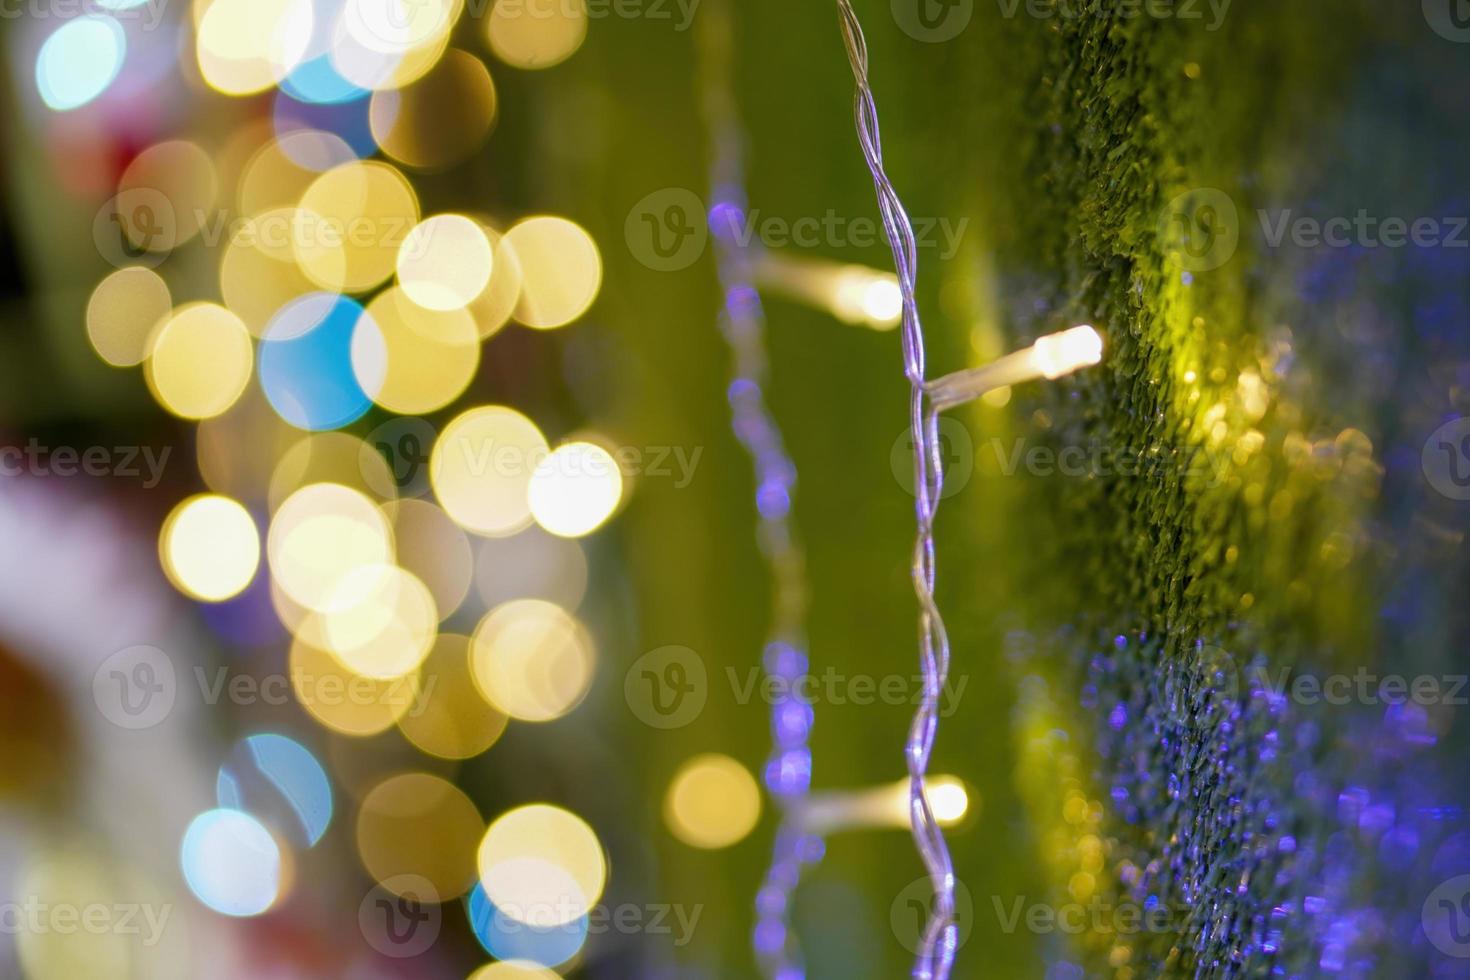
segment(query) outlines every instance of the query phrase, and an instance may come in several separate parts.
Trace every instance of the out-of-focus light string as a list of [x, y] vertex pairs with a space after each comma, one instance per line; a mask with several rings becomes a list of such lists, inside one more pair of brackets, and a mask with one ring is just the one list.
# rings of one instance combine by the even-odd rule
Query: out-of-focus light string
[[771, 861], [756, 901], [755, 953], [764, 975], [775, 980], [797, 980], [805, 976], [799, 943], [791, 922], [791, 906], [805, 866], [820, 859], [825, 844], [796, 819], [810, 788], [812, 771], [810, 736], [814, 715], [811, 705], [791, 694], [810, 668], [804, 626], [807, 604], [805, 554], [792, 525], [791, 515], [797, 472], [762, 390], [770, 379], [763, 310], [752, 272], [756, 259], [736, 238], [746, 207], [743, 158], [745, 142], [734, 99], [731, 58], [733, 29], [729, 7], [723, 1], [710, 7], [701, 20], [700, 43], [703, 83], [703, 109], [711, 147], [711, 209], [709, 220], [713, 234], [724, 301], [719, 323], [732, 356], [732, 378], [728, 391], [734, 433], [750, 456], [755, 472], [759, 541], [773, 582], [772, 618], [761, 662], [767, 675], [785, 682], [779, 688], [789, 693], [772, 702], [773, 749], [764, 773], [765, 784], [782, 809]]

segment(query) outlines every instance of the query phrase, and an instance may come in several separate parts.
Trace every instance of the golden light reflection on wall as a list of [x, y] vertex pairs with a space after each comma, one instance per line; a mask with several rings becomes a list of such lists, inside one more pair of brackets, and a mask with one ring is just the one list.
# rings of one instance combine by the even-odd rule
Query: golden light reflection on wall
[[378, 294], [367, 307], [367, 316], [377, 328], [373, 330], [358, 330], [353, 337], [351, 354], [354, 375], [365, 392], [379, 405], [403, 416], [427, 413], [446, 406], [466, 390], [479, 365], [480, 339], [473, 317], [463, 308], [446, 311], [428, 310], [412, 301], [400, 287], [392, 287]]
[[115, 206], [124, 232], [135, 247], [154, 252], [166, 252], [178, 247], [194, 237], [209, 220], [218, 197], [218, 179], [211, 156], [197, 144], [183, 139], [154, 144], [135, 157], [121, 176]]
[[146, 365], [145, 375], [150, 389], [158, 403], [172, 413], [186, 419], [204, 419], [222, 414], [240, 397], [250, 379], [254, 361], [254, 349], [248, 332], [241, 319], [222, 307], [207, 303], [195, 303], [178, 308], [158, 332]]
[[333, 168], [317, 178], [304, 193], [298, 207], [292, 239], [297, 261], [307, 276], [321, 288], [339, 292], [361, 292], [375, 287], [394, 273], [399, 248], [419, 217], [418, 199], [406, 178], [392, 166], [378, 161], [357, 161]]
[[229, 599], [244, 590], [254, 578], [260, 559], [260, 538], [254, 519], [243, 506], [230, 498], [216, 495], [198, 495], [181, 502], [166, 519], [160, 534], [160, 559], [166, 575], [179, 590], [197, 599], [213, 602]]
[[535, 804], [510, 811], [492, 823], [478, 849], [479, 878], [487, 896], [499, 911], [516, 921], [543, 928], [565, 925], [588, 913], [600, 898], [606, 884], [607, 868], [603, 850], [595, 832], [579, 817], [557, 806]]
[[329, 653], [298, 637], [292, 643], [289, 658], [290, 679], [296, 699], [315, 720], [329, 730], [355, 738], [364, 738], [386, 731], [416, 706], [421, 695], [420, 682], [416, 672], [394, 680], [378, 680], [354, 674]]
[[576, 618], [558, 606], [538, 599], [511, 601], [491, 611], [478, 626], [473, 639], [472, 666], [474, 678], [482, 694], [493, 705], [515, 719], [531, 722], [548, 722], [564, 716], [583, 700], [591, 682], [596, 659], [589, 634]]
[[428, 588], [439, 611], [441, 620], [455, 612], [467, 596], [474, 577], [474, 556], [467, 535], [438, 507], [422, 500], [407, 499], [396, 502], [390, 509], [399, 565], [419, 578]]
[[198, 22], [196, 41], [197, 60], [204, 79], [210, 86], [227, 95], [248, 95], [268, 89], [280, 81], [303, 59], [313, 32], [314, 18], [312, 0], [213, 0], [203, 10]]
[[451, 48], [427, 74], [409, 86], [374, 93], [370, 109], [371, 133], [385, 154], [406, 166], [418, 169], [440, 169], [464, 160], [480, 148], [491, 132], [497, 115], [497, 93], [489, 71], [479, 59], [466, 52]]
[[574, 442], [560, 446], [538, 465], [528, 488], [529, 505], [534, 518], [541, 527], [558, 536], [572, 538], [585, 536], [600, 527], [612, 516], [621, 500], [623, 488], [621, 471], [615, 459], [604, 448], [589, 442]]
[[486, 30], [490, 46], [498, 58], [510, 65], [524, 69], [545, 69], [560, 63], [573, 55], [583, 45], [588, 29], [588, 13], [584, 0], [520, 0], [516, 2], [496, 4], [487, 20]]
[[710, 754], [696, 757], [685, 763], [674, 777], [665, 799], [664, 814], [668, 827], [678, 839], [691, 846], [704, 849], [717, 849], [731, 846], [747, 837], [756, 826], [761, 812], [760, 787], [748, 770], [734, 759], [724, 755]]
[[463, 635], [441, 634], [419, 673], [420, 698], [414, 709], [399, 719], [398, 725], [404, 736], [424, 753], [446, 759], [468, 759], [485, 752], [497, 741], [507, 726], [507, 717], [486, 703], [475, 688], [470, 667], [471, 640]]
[[86, 313], [87, 333], [93, 348], [102, 359], [113, 366], [128, 367], [142, 363], [147, 356], [156, 331], [172, 311], [172, 300], [168, 286], [160, 276], [145, 267], [130, 267], [114, 272], [98, 284], [90, 298]]
[[476, 850], [485, 826], [476, 805], [457, 787], [441, 778], [423, 772], [391, 776], [371, 790], [361, 803], [356, 826], [358, 851], [364, 867], [379, 882], [391, 887], [390, 881], [398, 875], [416, 875], [428, 880], [444, 901], [463, 895], [475, 882]]
[[430, 480], [443, 509], [459, 524], [472, 532], [493, 536], [506, 536], [522, 530], [532, 522], [527, 491], [534, 468], [550, 449], [536, 424], [511, 408], [487, 406], [469, 410], [446, 425], [431, 453]]
[[[311, 610], [329, 611], [362, 596], [343, 590], [344, 579], [356, 569], [387, 564], [394, 558], [390, 525], [381, 510], [363, 494], [337, 484], [313, 484], [295, 492], [283, 502], [273, 517], [267, 539], [267, 552], [273, 579], [293, 601]], [[365, 593], [372, 584], [371, 579], [353, 583]]]
[[517, 223], [506, 234], [506, 239], [517, 255], [522, 273], [521, 299], [514, 316], [520, 322], [536, 329], [553, 329], [570, 323], [584, 314], [596, 298], [602, 279], [602, 259], [591, 236], [574, 222], [559, 217], [536, 216]]
[[433, 216], [422, 222], [409, 233], [400, 251], [397, 262], [399, 284], [407, 297], [420, 307], [437, 311], [452, 311], [466, 307], [484, 291], [491, 281], [494, 253], [481, 225], [462, 215], [443, 214]]

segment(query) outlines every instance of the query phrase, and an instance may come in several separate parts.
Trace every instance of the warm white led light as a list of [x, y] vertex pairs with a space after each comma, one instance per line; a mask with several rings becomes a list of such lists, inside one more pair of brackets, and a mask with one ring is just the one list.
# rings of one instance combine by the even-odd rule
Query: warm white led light
[[1036, 363], [1042, 375], [1048, 379], [1055, 379], [1100, 362], [1103, 350], [1102, 338], [1093, 327], [1084, 325], [1056, 334], [1040, 338], [1033, 347]]
[[[906, 778], [894, 783], [857, 791], [837, 791], [811, 794], [798, 806], [797, 819], [808, 832], [821, 835], [863, 829], [906, 829], [910, 827], [910, 781]], [[952, 826], [962, 821], [970, 811], [971, 803], [968, 790], [959, 778], [948, 774], [927, 777], [925, 784], [931, 807], [940, 826]]]
[[1005, 356], [987, 365], [951, 374], [930, 382], [927, 387], [933, 406], [939, 412], [966, 403], [999, 389], [1039, 379], [1053, 380], [1102, 361], [1103, 339], [1093, 327], [1084, 325], [1041, 338], [1030, 347]]

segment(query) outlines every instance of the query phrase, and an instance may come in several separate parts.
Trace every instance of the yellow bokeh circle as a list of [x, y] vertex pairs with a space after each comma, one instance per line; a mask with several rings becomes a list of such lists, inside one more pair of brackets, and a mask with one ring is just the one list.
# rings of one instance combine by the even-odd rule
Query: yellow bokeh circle
[[548, 722], [566, 715], [583, 700], [591, 683], [595, 665], [593, 644], [587, 631], [577, 618], [554, 603], [534, 598], [509, 601], [488, 613], [474, 633], [471, 665], [476, 686], [490, 703], [515, 719], [531, 722]]
[[157, 402], [175, 415], [193, 420], [210, 418], [224, 413], [243, 393], [250, 379], [254, 362], [254, 348], [248, 331], [240, 318], [225, 308], [210, 303], [195, 303], [178, 308], [157, 333], [146, 365], [145, 378]]
[[536, 329], [551, 329], [567, 325], [584, 314], [596, 298], [602, 282], [602, 263], [600, 254], [591, 236], [576, 223], [560, 217], [536, 216], [517, 223], [506, 234], [506, 240], [517, 256], [522, 277], [520, 300], [514, 315], [519, 322]]
[[434, 446], [430, 460], [430, 479], [441, 506], [460, 526], [479, 534], [498, 537], [512, 535], [528, 526], [532, 520], [527, 492], [533, 472], [550, 450], [543, 435], [532, 421], [509, 407], [487, 406], [469, 410], [449, 423]]
[[480, 881], [485, 893], [498, 911], [518, 922], [540, 928], [552, 928], [565, 925], [587, 914], [598, 902], [606, 884], [607, 866], [604, 852], [595, 832], [585, 821], [564, 809], [546, 804], [535, 804], [512, 810], [495, 821], [486, 832], [477, 852]]
[[686, 844], [703, 849], [716, 849], [728, 847], [744, 839], [756, 827], [761, 811], [760, 787], [749, 771], [737, 761], [725, 755], [709, 754], [690, 759], [676, 774], [666, 795], [664, 807], [665, 821], [674, 835]]
[[298, 262], [306, 276], [323, 289], [338, 292], [362, 292], [377, 286], [394, 273], [399, 250], [409, 232], [419, 221], [419, 207], [415, 192], [405, 177], [390, 165], [376, 161], [356, 161], [333, 168], [315, 179], [305, 191], [296, 210], [292, 242]]
[[192, 497], [178, 505], [165, 521], [160, 536], [160, 556], [164, 570], [171, 582], [184, 593], [197, 599], [213, 602], [224, 601], [242, 592], [254, 578], [260, 562], [260, 540], [257, 526], [248, 511], [237, 501], [223, 496], [206, 494]]

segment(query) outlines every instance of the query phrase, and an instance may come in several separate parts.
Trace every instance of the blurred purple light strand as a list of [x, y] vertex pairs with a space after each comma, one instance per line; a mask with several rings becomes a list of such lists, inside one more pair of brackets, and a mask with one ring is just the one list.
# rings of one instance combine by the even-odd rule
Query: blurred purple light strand
[[732, 357], [732, 380], [727, 390], [734, 434], [750, 456], [755, 473], [755, 508], [758, 518], [758, 540], [773, 583], [772, 619], [761, 663], [767, 676], [780, 682], [771, 708], [772, 752], [765, 767], [764, 782], [783, 810], [771, 862], [756, 901], [757, 922], [752, 940], [763, 975], [774, 980], [801, 980], [806, 976], [798, 938], [791, 924], [792, 901], [806, 865], [820, 859], [824, 843], [803, 830], [792, 817], [810, 790], [813, 765], [809, 744], [814, 711], [792, 695], [809, 669], [804, 623], [807, 604], [805, 554], [790, 521], [797, 473], [762, 389], [770, 381], [763, 309], [751, 275], [752, 258], [734, 233], [744, 225], [744, 139], [733, 92], [731, 57], [733, 34], [729, 8], [721, 2], [702, 16], [700, 35], [705, 119], [711, 145], [711, 193], [717, 197], [707, 216], [715, 247], [724, 300], [719, 322]]

